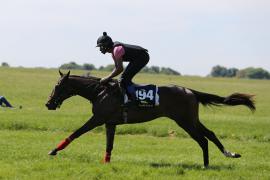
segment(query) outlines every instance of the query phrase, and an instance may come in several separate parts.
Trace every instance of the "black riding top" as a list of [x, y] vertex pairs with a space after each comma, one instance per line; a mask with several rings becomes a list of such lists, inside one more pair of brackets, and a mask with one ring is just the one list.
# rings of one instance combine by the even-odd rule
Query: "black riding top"
[[113, 48], [118, 46], [122, 46], [124, 48], [125, 52], [125, 53], [122, 58], [123, 61], [127, 62], [131, 62], [137, 59], [140, 59], [142, 55], [148, 54], [148, 50], [142, 47], [135, 45], [126, 44], [119, 42], [114, 42]]

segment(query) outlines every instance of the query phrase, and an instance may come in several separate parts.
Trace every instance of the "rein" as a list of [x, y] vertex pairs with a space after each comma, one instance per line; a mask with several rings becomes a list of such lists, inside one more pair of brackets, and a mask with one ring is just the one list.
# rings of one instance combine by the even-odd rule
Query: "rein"
[[84, 91], [85, 96], [86, 94], [90, 98], [86, 98], [93, 102], [97, 100], [97, 98], [98, 98], [108, 93], [112, 90], [116, 88], [115, 86], [118, 86], [118, 84], [117, 80], [112, 79], [107, 83], [103, 85], [104, 84], [100, 84], [100, 78], [94, 77], [88, 77], [72, 75], [72, 76], [69, 77], [69, 79], [73, 80], [75, 86], [75, 83], [83, 82], [85, 85], [84, 89], [76, 89], [78, 95], [79, 91]]

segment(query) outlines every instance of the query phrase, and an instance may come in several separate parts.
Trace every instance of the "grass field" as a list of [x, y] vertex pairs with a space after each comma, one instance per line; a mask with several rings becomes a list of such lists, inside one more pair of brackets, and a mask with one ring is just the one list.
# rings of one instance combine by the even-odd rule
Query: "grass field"
[[[118, 126], [114, 149], [111, 163], [105, 165], [101, 163], [105, 148], [105, 140], [104, 127], [100, 127], [82, 136], [55, 157], [50, 157], [46, 154], [74, 130], [81, 126], [91, 115], [91, 103], [80, 97], [74, 97], [66, 101], [58, 111], [48, 111], [44, 105], [59, 76], [56, 69], [0, 68], [0, 95], [4, 95], [14, 106], [23, 105], [22, 109], [12, 109], [0, 108], [0, 179], [270, 179], [270, 118], [269, 114], [270, 90], [270, 81], [240, 79], [188, 77], [144, 74], [139, 74], [135, 81], [139, 83], [152, 83], [160, 85], [175, 84], [214, 94], [225, 96], [235, 92], [255, 94], [256, 98], [257, 111], [253, 114], [245, 107], [226, 107], [208, 108], [200, 107], [200, 113], [201, 121], [219, 137], [227, 149], [240, 153], [243, 157], [239, 159], [229, 159], [224, 157], [213, 144], [209, 142], [210, 169], [202, 169], [203, 162], [201, 149], [188, 135], [171, 120], [162, 118], [144, 124], [126, 125]], [[95, 76], [103, 77], [107, 72], [92, 72]], [[86, 73], [82, 71], [71, 71], [72, 74], [80, 75]]]

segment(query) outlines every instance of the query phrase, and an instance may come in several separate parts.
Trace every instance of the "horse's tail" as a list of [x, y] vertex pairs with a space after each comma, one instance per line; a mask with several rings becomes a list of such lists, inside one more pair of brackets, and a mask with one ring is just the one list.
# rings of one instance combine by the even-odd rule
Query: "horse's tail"
[[222, 97], [217, 95], [200, 92], [190, 89], [195, 95], [198, 101], [202, 104], [206, 106], [207, 105], [213, 105], [217, 106], [222, 105], [227, 105], [231, 106], [240, 105], [244, 105], [248, 107], [252, 112], [256, 110], [255, 103], [253, 99], [253, 95], [238, 93], [234, 93], [226, 97]]

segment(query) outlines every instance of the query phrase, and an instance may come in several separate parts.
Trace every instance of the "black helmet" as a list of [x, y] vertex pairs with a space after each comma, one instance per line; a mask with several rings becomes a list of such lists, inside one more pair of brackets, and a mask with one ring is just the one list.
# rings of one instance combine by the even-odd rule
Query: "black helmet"
[[99, 37], [97, 41], [97, 46], [95, 47], [102, 47], [107, 49], [112, 48], [113, 44], [113, 42], [110, 36], [108, 36], [106, 32], [103, 32], [103, 35]]

